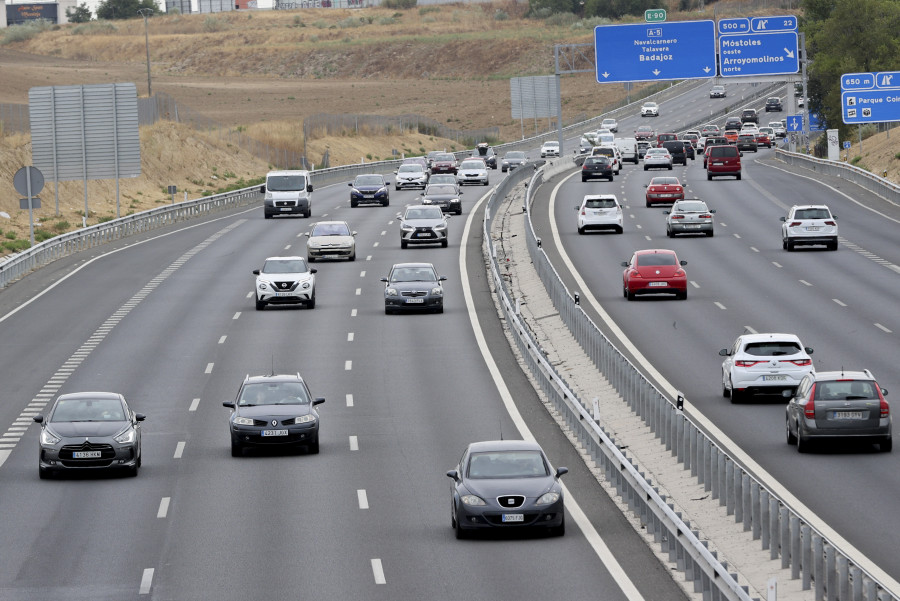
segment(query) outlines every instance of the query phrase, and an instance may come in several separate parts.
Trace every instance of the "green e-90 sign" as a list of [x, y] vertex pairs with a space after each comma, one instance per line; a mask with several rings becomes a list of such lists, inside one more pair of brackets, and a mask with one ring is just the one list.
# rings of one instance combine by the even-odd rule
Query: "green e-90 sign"
[[645, 22], [664, 22], [666, 19], [666, 9], [649, 9], [645, 11]]

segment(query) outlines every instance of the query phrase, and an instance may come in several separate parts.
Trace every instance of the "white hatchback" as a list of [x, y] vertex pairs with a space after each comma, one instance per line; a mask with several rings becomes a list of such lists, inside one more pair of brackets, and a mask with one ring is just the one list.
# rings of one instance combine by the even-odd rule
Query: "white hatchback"
[[600, 194], [598, 195], [585, 195], [581, 204], [574, 207], [578, 211], [577, 224], [577, 230], [579, 234], [583, 234], [588, 230], [595, 230], [610, 229], [619, 234], [623, 233], [623, 210], [616, 196], [612, 194]]
[[725, 357], [722, 364], [722, 384], [723, 396], [731, 399], [732, 403], [738, 403], [753, 394], [767, 393], [780, 395], [787, 390], [793, 393], [804, 376], [815, 370], [810, 356], [813, 352], [812, 348], [804, 347], [797, 335], [780, 333], [764, 333], [740, 335], [730, 348], [720, 350], [719, 355]]
[[786, 217], [781, 217], [782, 225], [782, 244], [784, 250], [793, 251], [797, 245], [824, 245], [829, 250], [836, 251], [838, 247], [838, 230], [837, 219], [826, 205], [796, 205], [791, 207]]

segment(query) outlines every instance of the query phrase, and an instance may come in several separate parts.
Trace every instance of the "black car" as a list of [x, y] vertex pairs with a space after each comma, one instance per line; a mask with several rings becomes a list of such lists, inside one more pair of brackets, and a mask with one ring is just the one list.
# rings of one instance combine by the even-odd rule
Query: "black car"
[[497, 169], [497, 157], [492, 147], [486, 143], [478, 143], [471, 156], [483, 159], [488, 167], [492, 169]]
[[525, 164], [527, 157], [525, 151], [510, 151], [505, 154], [501, 162], [501, 171], [503, 172], [510, 171]]
[[695, 160], [696, 154], [695, 147], [690, 139], [683, 140], [686, 157], [691, 160]]
[[299, 374], [247, 376], [241, 386], [235, 401], [223, 401], [223, 406], [233, 409], [229, 419], [232, 457], [243, 456], [245, 448], [306, 448], [309, 454], [319, 453], [319, 415], [314, 407], [325, 402], [325, 398], [313, 398], [305, 382]]
[[775, 111], [780, 112], [783, 110], [782, 103], [779, 97], [771, 97], [766, 100], [765, 107], [765, 112]]
[[445, 212], [452, 212], [458, 215], [462, 215], [462, 207], [460, 197], [462, 192], [456, 184], [429, 184], [423, 194], [422, 204], [439, 206]]
[[672, 164], [679, 163], [686, 166], [687, 160], [687, 155], [685, 147], [685, 141], [681, 140], [669, 140], [662, 143], [662, 147], [668, 150], [670, 155], [672, 156]]
[[740, 118], [732, 117], [727, 119], [726, 120], [724, 130], [728, 131], [729, 130], [741, 130], [743, 123]]
[[43, 415], [34, 416], [34, 421], [41, 425], [39, 449], [39, 478], [44, 479], [56, 474], [106, 470], [121, 470], [131, 476], [136, 476], [141, 465], [141, 423], [146, 417], [142, 414], [132, 412], [122, 394], [107, 392], [83, 392], [60, 395], [53, 404], [46, 420]]
[[383, 176], [379, 174], [363, 174], [356, 177], [353, 182], [347, 184], [351, 187], [350, 200], [350, 204], [353, 209], [363, 203], [379, 204], [383, 206], [389, 206], [389, 192], [390, 182], [385, 180]]
[[755, 134], [740, 134], [737, 139], [736, 144], [739, 151], [750, 150], [754, 152], [758, 152], [758, 146]]
[[758, 124], [759, 120], [758, 114], [756, 109], [744, 109], [741, 114], [740, 119], [742, 123], [751, 122]]
[[581, 178], [583, 182], [596, 178], [603, 178], [612, 181], [614, 177], [613, 164], [609, 157], [602, 155], [586, 157], [582, 165]]
[[533, 442], [509, 440], [479, 442], [468, 445], [456, 468], [446, 473], [451, 479], [451, 524], [458, 539], [466, 538], [475, 531], [497, 531], [526, 528], [538, 528], [558, 537], [565, 534], [565, 519], [563, 491], [559, 478], [569, 471], [563, 466], [554, 470], [540, 446]]
[[390, 273], [387, 278], [380, 278], [385, 284], [384, 295], [385, 313], [388, 314], [403, 310], [425, 311], [439, 313], [443, 313], [443, 287], [441, 283], [447, 279], [445, 276], [438, 276], [432, 264], [428, 263], [401, 263], [392, 265]]

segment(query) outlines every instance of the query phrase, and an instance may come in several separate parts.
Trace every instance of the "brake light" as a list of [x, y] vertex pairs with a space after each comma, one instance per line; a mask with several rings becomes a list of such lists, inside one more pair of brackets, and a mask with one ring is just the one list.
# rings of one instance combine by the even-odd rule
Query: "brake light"
[[765, 363], [765, 361], [745, 360], [735, 360], [735, 366], [740, 367], [751, 367], [761, 363]]
[[806, 403], [804, 407], [804, 414], [807, 419], [815, 419], [815, 407], [814, 403], [816, 383], [812, 385], [810, 392], [809, 399]]
[[881, 387], [875, 382], [874, 384], [878, 392], [880, 404], [880, 416], [882, 419], [890, 417], [890, 409], [888, 404], [884, 398]]
[[684, 219], [684, 216], [682, 215], [671, 215], [671, 219]]
[[825, 221], [825, 224], [830, 226], [834, 226], [837, 224], [833, 221]]
[[791, 363], [798, 366], [810, 366], [811, 364], [811, 359], [801, 359], [799, 360], [793, 360], [783, 361], [783, 363]]
[[800, 226], [802, 222], [796, 221], [793, 222], [792, 221], [789, 227], [795, 227]]
[[701, 214], [699, 217], [699, 218], [704, 219], [711, 219], [713, 215], [709, 214]]
[[586, 215], [586, 213], [585, 209], [582, 209], [581, 211], [581, 215]]

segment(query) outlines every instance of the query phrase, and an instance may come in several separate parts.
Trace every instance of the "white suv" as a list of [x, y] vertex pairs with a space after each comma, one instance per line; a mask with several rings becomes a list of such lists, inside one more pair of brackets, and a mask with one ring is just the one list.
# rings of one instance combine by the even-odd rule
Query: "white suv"
[[782, 225], [782, 241], [783, 249], [792, 252], [797, 245], [825, 245], [828, 250], [836, 251], [838, 247], [838, 228], [835, 217], [826, 205], [796, 205], [790, 208], [787, 217], [781, 217]]
[[730, 348], [720, 350], [718, 354], [725, 357], [722, 366], [722, 384], [723, 396], [731, 399], [732, 403], [738, 403], [753, 394], [762, 393], [782, 394], [786, 390], [793, 393], [796, 389], [803, 377], [814, 370], [810, 355], [814, 349], [803, 346], [797, 335], [778, 333], [765, 333], [761, 334], [746, 334], [738, 337]]
[[560, 157], [560, 146], [558, 141], [547, 141], [542, 144], [540, 151], [541, 158], [552, 157]]
[[298, 256], [287, 256], [283, 257], [270, 257], [266, 259], [263, 268], [252, 272], [256, 276], [256, 310], [263, 310], [267, 304], [302, 304], [312, 310], [315, 306], [316, 297], [315, 290], [315, 268], [309, 268], [305, 258]]
[[590, 229], [610, 229], [619, 234], [623, 233], [623, 214], [622, 207], [614, 194], [600, 194], [598, 195], [585, 195], [581, 204], [574, 207], [578, 211], [577, 224], [577, 230], [579, 234], [583, 234]]
[[641, 117], [650, 116], [655, 117], [659, 117], [659, 105], [655, 102], [645, 102], [641, 108]]

